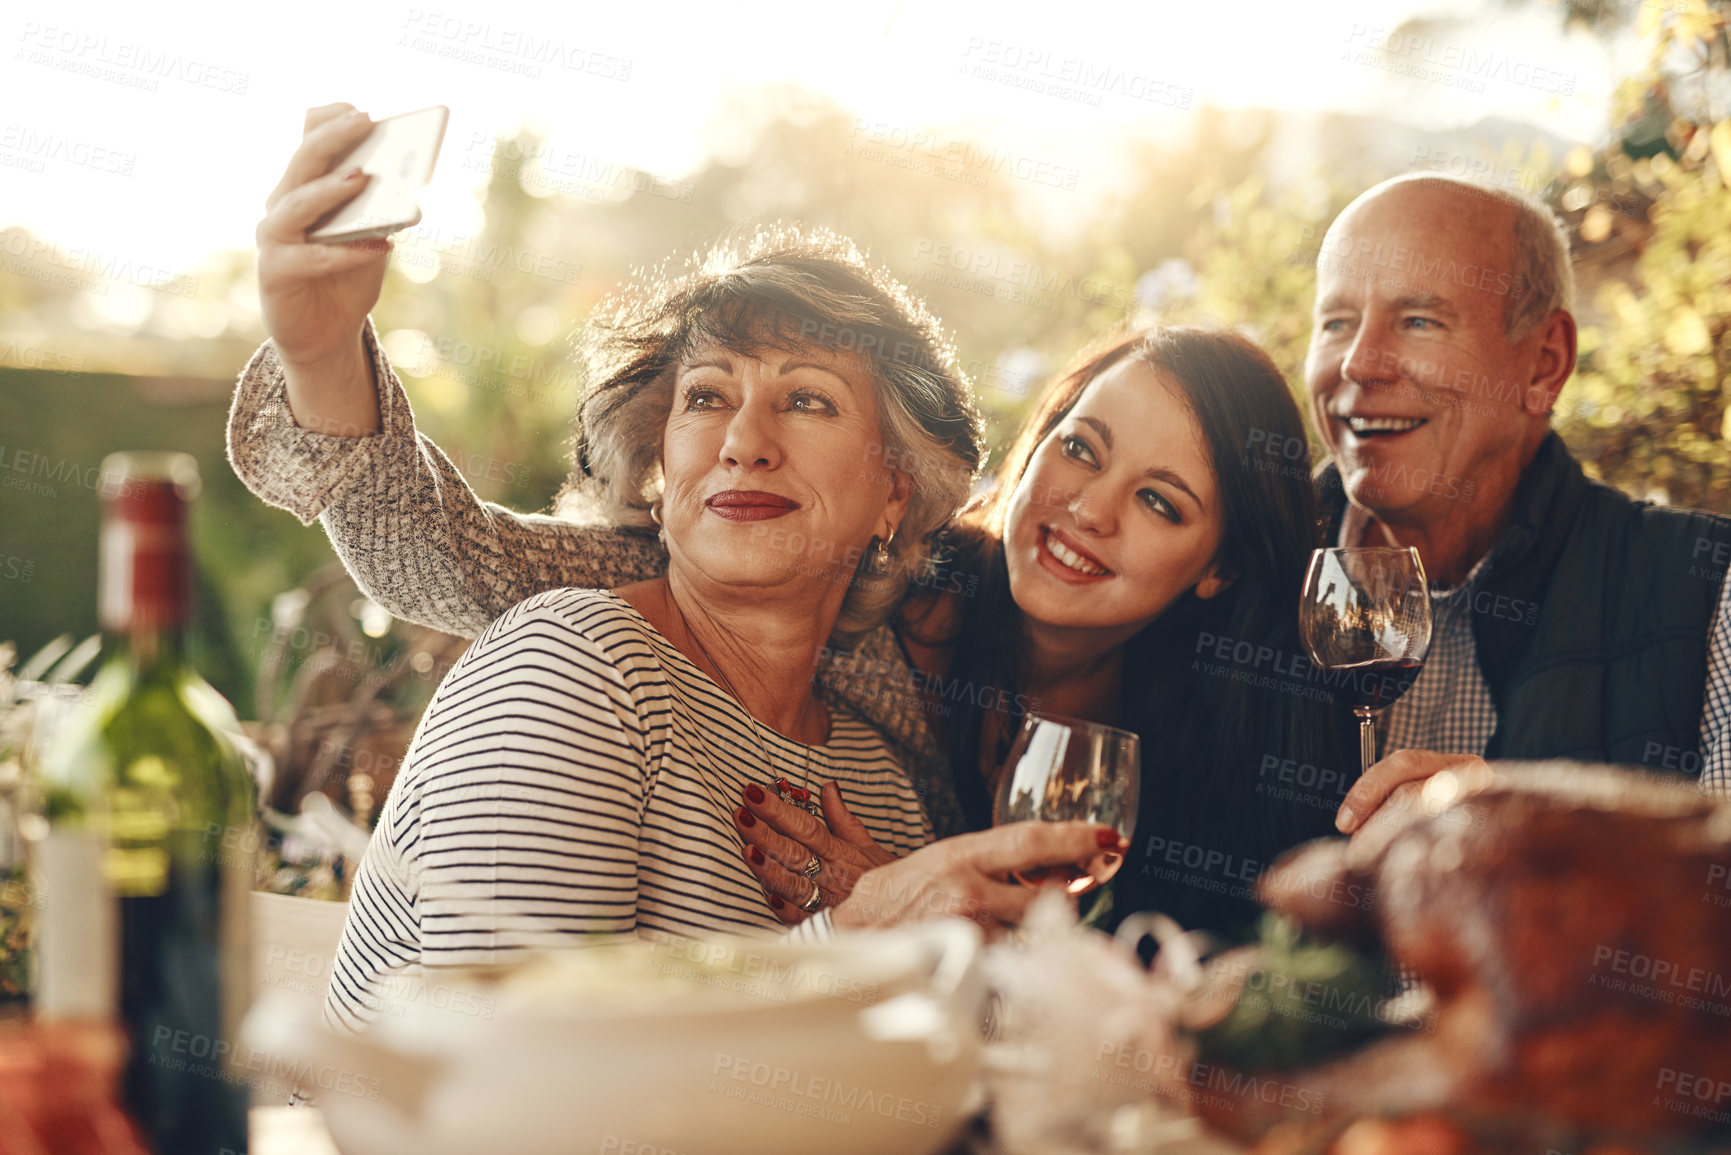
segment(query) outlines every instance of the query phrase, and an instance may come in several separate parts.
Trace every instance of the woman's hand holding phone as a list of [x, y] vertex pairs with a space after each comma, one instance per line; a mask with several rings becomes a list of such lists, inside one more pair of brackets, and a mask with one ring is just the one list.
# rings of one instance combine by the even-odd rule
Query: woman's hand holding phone
[[391, 245], [382, 238], [330, 245], [306, 241], [307, 230], [366, 188], [367, 177], [352, 166], [335, 163], [369, 135], [373, 121], [347, 103], [308, 110], [302, 142], [266, 203], [267, 213], [257, 228], [258, 274], [262, 318], [283, 366], [290, 410], [301, 427], [338, 436], [363, 436], [378, 431], [379, 415], [373, 371], [360, 340], [366, 316], [378, 301]]

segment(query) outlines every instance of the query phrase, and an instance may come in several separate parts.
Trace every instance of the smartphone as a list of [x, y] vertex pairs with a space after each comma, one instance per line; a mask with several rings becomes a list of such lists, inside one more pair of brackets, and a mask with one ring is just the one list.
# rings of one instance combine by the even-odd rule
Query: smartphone
[[418, 194], [430, 179], [448, 120], [448, 107], [435, 106], [378, 120], [367, 137], [336, 162], [336, 169], [358, 164], [371, 178], [360, 194], [315, 224], [306, 234], [309, 241], [335, 243], [382, 237], [412, 225], [419, 219]]

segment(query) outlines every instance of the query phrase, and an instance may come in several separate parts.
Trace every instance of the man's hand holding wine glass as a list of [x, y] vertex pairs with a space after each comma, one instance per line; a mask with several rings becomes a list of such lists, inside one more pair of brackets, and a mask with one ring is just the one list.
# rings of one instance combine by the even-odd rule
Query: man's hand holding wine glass
[[1400, 824], [1428, 812], [1422, 805], [1422, 791], [1435, 775], [1447, 772], [1459, 776], [1468, 788], [1478, 784], [1492, 772], [1489, 764], [1477, 755], [1443, 753], [1427, 750], [1407, 749], [1394, 752], [1370, 767], [1349, 790], [1336, 816], [1336, 828], [1358, 840], [1377, 830]]

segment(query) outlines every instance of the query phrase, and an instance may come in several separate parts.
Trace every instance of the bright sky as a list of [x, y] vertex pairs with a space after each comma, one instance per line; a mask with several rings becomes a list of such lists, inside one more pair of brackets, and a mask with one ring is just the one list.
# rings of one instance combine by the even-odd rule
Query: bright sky
[[727, 95], [790, 82], [852, 108], [870, 132], [939, 128], [1080, 170], [1084, 194], [1109, 193], [1127, 138], [1179, 136], [1201, 104], [1378, 113], [1437, 130], [1500, 115], [1579, 141], [1602, 138], [1613, 70], [1604, 47], [1586, 34], [1563, 35], [1555, 0], [1505, 13], [1500, 3], [1448, 5], [1466, 22], [1425, 42], [1390, 34], [1404, 17], [1429, 11], [1421, 0], [1321, 0], [1211, 4], [1188, 0], [1138, 0], [1080, 5], [870, 0], [840, 5], [788, 0], [607, 3], [465, 0], [457, 4], [303, 0], [289, 4], [13, 0], [0, 18], [0, 227], [17, 224], [56, 241], [171, 269], [190, 269], [214, 249], [249, 249], [262, 203], [298, 138], [306, 106], [344, 99], [380, 116], [442, 102], [453, 110], [437, 175], [423, 203], [427, 222], [474, 227], [474, 189], [486, 178], [472, 163], [524, 120], [550, 134], [549, 146], [678, 178], [708, 154], [739, 147], [741, 132], [719, 116]]

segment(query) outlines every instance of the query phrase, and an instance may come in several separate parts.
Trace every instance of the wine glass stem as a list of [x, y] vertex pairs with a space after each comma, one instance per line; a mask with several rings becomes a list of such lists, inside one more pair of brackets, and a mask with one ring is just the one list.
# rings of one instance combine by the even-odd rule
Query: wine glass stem
[[1360, 748], [1361, 758], [1361, 772], [1367, 772], [1377, 759], [1377, 746], [1373, 714], [1368, 710], [1360, 709], [1355, 711], [1359, 719]]

